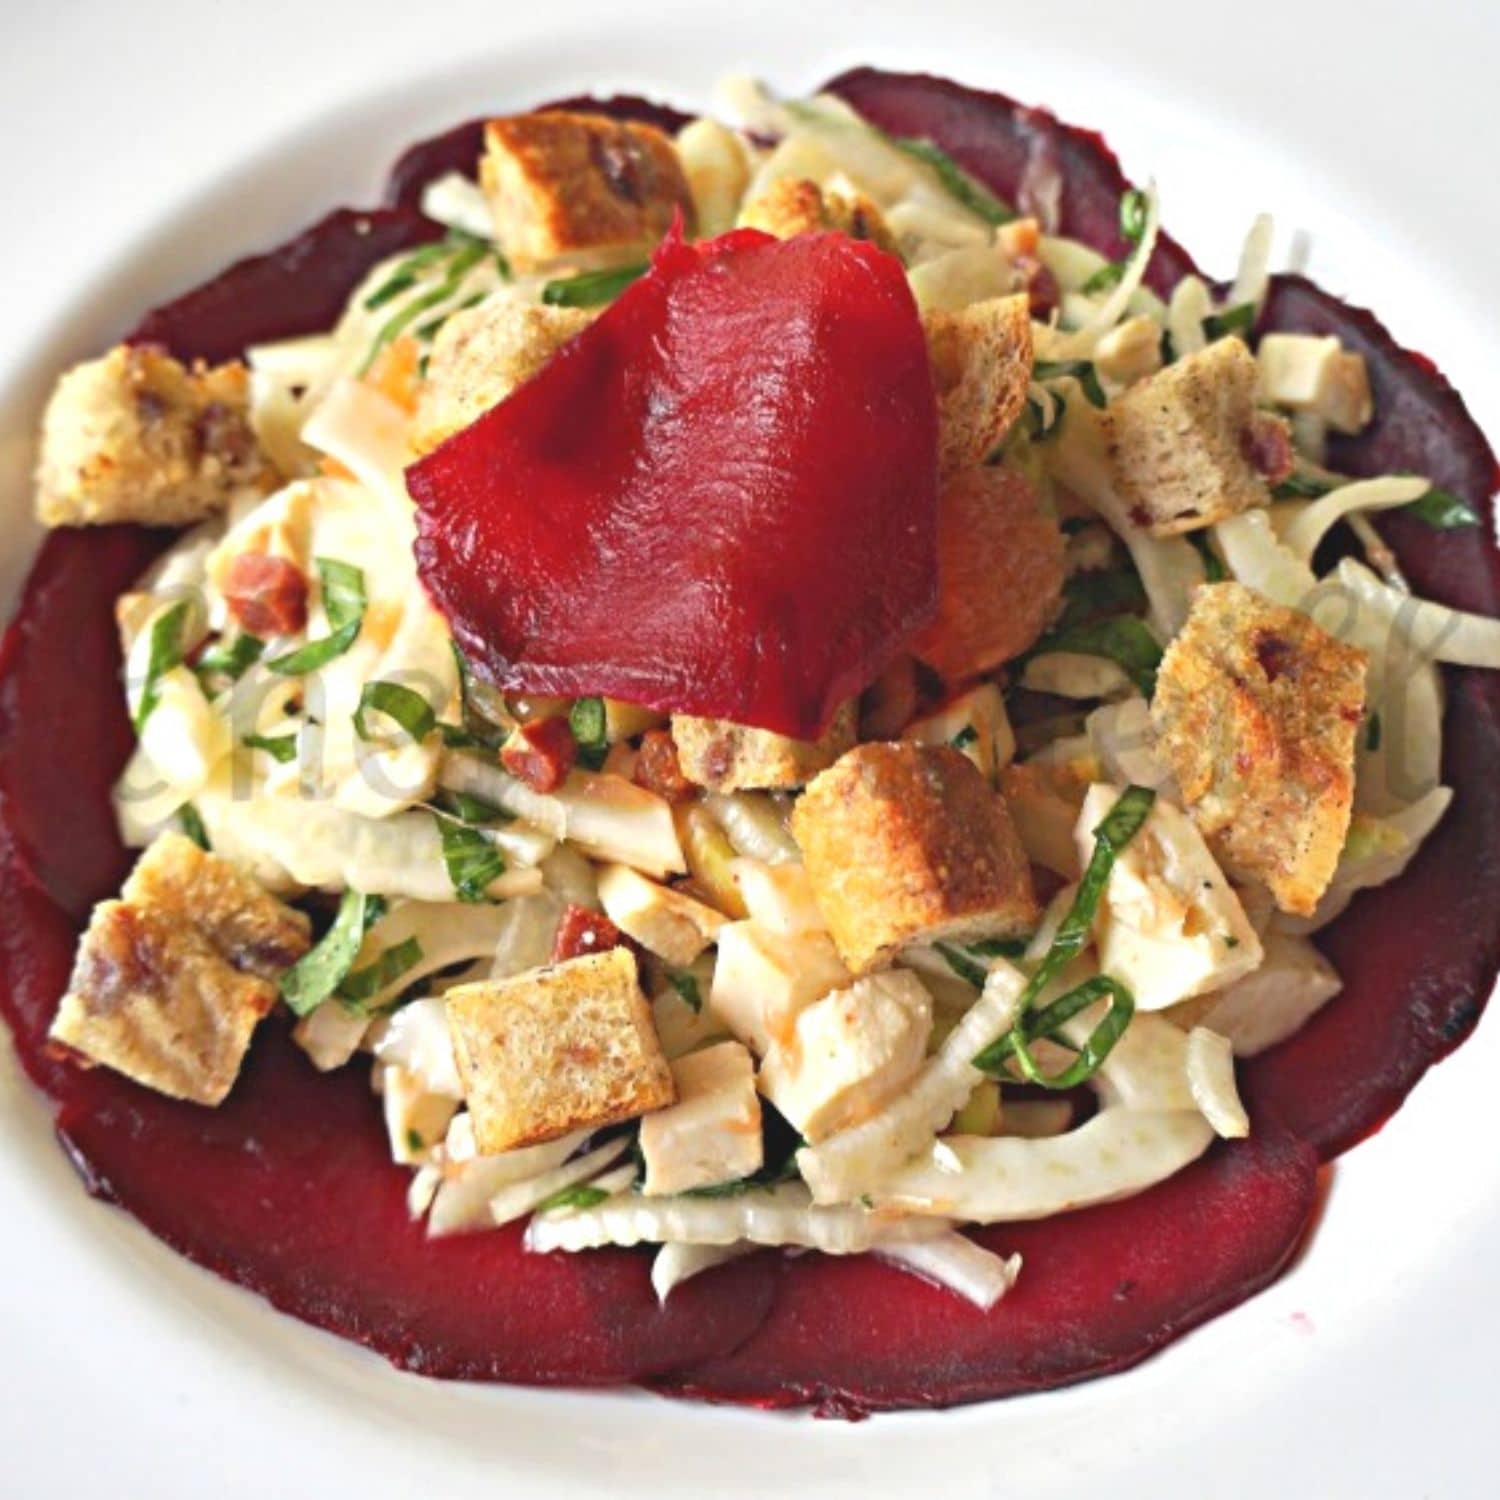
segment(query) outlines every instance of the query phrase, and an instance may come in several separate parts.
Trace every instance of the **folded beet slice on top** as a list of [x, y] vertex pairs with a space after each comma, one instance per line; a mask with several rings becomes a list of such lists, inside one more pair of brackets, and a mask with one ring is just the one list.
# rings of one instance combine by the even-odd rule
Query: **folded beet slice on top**
[[570, 696], [604, 694], [657, 709], [723, 718], [806, 739], [818, 737], [837, 708], [867, 685], [933, 611], [936, 585], [936, 411], [924, 334], [899, 260], [836, 233], [781, 240], [746, 229], [694, 247], [670, 237], [645, 275], [517, 392], [407, 471], [408, 487], [419, 508], [418, 572], [478, 671], [504, 689]]

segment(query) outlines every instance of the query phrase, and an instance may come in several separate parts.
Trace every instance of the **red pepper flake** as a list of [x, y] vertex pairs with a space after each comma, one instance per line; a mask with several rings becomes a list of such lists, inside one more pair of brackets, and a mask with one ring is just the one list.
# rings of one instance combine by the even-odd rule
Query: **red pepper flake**
[[519, 725], [502, 747], [500, 757], [503, 767], [538, 793], [550, 793], [563, 784], [577, 759], [577, 745], [566, 718], [551, 717]]
[[818, 737], [838, 706], [870, 683], [932, 613], [936, 591], [936, 411], [925, 338], [900, 261], [871, 245], [831, 232], [782, 241], [745, 229], [693, 246], [669, 236], [648, 273], [516, 392], [406, 472], [418, 513], [417, 561], [422, 578], [479, 673], [507, 691], [620, 698], [655, 709], [727, 719], [806, 739]]
[[250, 634], [260, 637], [295, 634], [306, 626], [308, 585], [305, 575], [288, 559], [257, 552], [243, 552], [234, 558], [229, 567], [224, 592], [229, 611], [239, 625]]
[[631, 946], [618, 927], [606, 916], [575, 904], [569, 904], [563, 912], [555, 938], [552, 959], [554, 963], [590, 954], [603, 952], [618, 946]]
[[691, 798], [700, 789], [683, 774], [675, 742], [669, 731], [658, 729], [647, 732], [644, 736], [635, 762], [634, 779], [637, 784], [674, 804]]

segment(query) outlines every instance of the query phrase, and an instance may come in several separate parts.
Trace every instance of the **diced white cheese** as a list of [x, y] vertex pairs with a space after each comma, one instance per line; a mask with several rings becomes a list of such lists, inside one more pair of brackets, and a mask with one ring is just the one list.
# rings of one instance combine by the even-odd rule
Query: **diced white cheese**
[[398, 1065], [377, 1063], [375, 1075], [382, 1095], [383, 1112], [393, 1160], [403, 1164], [417, 1164], [427, 1160], [435, 1146], [441, 1142], [458, 1107], [458, 1099], [428, 1092], [422, 1077]]
[[397, 1066], [419, 1080], [428, 1093], [461, 1101], [465, 1093], [457, 1071], [446, 1013], [446, 1002], [440, 998], [425, 998], [410, 1002], [392, 1016], [374, 1050], [377, 1060]]
[[796, 938], [785, 937], [750, 921], [726, 924], [719, 932], [717, 961], [708, 1004], [737, 1037], [762, 1057], [777, 1037], [789, 1036], [798, 1014], [815, 1000], [849, 982], [851, 977], [826, 934], [808, 933]]
[[320, 1072], [332, 1071], [347, 1064], [354, 1056], [372, 1023], [368, 1015], [350, 1008], [334, 997], [323, 1002], [297, 1022], [293, 1030], [293, 1038]]
[[1197, 1022], [1228, 1039], [1236, 1057], [1253, 1057], [1291, 1036], [1343, 987], [1336, 970], [1307, 939], [1272, 930], [1264, 937], [1265, 959], [1258, 969], [1209, 999], [1197, 1015]]
[[913, 721], [903, 733], [903, 738], [929, 745], [950, 745], [962, 751], [976, 766], [987, 781], [993, 782], [1000, 768], [1011, 763], [1015, 756], [1016, 742], [999, 687], [992, 683], [985, 683], [951, 700], [935, 711]]
[[[1187, 814], [1159, 796], [1146, 822], [1114, 862], [1094, 924], [1100, 969], [1130, 987], [1138, 1010], [1158, 1010], [1233, 982], [1256, 969], [1263, 956], [1261, 942], [1234, 892]], [[1081, 858], [1086, 863], [1094, 848], [1094, 832], [1119, 797], [1118, 788], [1098, 783], [1089, 789], [1074, 833]]]
[[706, 904], [656, 882], [625, 865], [611, 863], [598, 871], [598, 895], [606, 915], [626, 934], [678, 969], [692, 963], [715, 938], [727, 919]]
[[1289, 333], [1269, 333], [1262, 338], [1257, 349], [1258, 397], [1263, 402], [1313, 414], [1338, 432], [1356, 434], [1369, 422], [1374, 411], [1366, 363], [1361, 355], [1344, 351], [1338, 338]]
[[921, 981], [908, 970], [892, 970], [862, 978], [806, 1007], [797, 1017], [790, 1035], [771, 1044], [761, 1071], [761, 1090], [809, 1142], [816, 1143], [871, 1116], [906, 1085], [922, 1064], [932, 1026], [932, 1001]]
[[739, 1042], [727, 1041], [675, 1060], [671, 1065], [678, 1095], [676, 1104], [646, 1115], [640, 1123], [639, 1142], [646, 1169], [642, 1191], [651, 1196], [669, 1195], [747, 1177], [759, 1169], [763, 1161], [760, 1106], [755, 1086], [754, 1063], [747, 1049]]
[[826, 930], [826, 922], [816, 902], [804, 865], [798, 860], [773, 865], [758, 859], [739, 857], [732, 862], [731, 873], [753, 921], [768, 930], [790, 938]]

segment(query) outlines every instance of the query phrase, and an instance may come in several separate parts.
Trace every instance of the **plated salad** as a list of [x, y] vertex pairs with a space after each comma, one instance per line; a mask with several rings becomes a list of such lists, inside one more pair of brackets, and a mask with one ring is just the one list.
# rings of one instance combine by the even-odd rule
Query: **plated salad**
[[42, 420], [36, 513], [51, 530], [0, 655], [0, 873], [11, 908], [0, 1004], [85, 1181], [191, 1257], [408, 1368], [449, 1377], [575, 1384], [637, 1381], [670, 1393], [839, 1413], [990, 1398], [1121, 1369], [1273, 1280], [1307, 1233], [1321, 1164], [1366, 1135], [1477, 1021], [1500, 961], [1491, 885], [1500, 859], [1500, 585], [1489, 529], [1496, 460], [1452, 389], [1370, 317], [1273, 265], [1273, 221], [1255, 219], [1233, 279], [1215, 283], [1166, 234], [1157, 186], [1130, 186], [1099, 139], [996, 94], [865, 68], [798, 102], [731, 79], [712, 118], [627, 99], [575, 100], [467, 124], [403, 156], [384, 209], [340, 212], [148, 315], [119, 345], [61, 375]]

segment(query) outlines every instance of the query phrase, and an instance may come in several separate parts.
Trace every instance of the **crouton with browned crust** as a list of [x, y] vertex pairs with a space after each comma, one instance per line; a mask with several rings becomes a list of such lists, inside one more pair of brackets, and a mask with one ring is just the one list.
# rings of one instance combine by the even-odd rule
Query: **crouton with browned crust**
[[1222, 338], [1133, 385], [1110, 403], [1106, 416], [1116, 485], [1135, 522], [1160, 537], [1199, 529], [1270, 501], [1267, 480], [1254, 463], [1259, 430], [1280, 420], [1256, 411], [1257, 365], [1245, 344], [1237, 338]]
[[107, 1066], [158, 1092], [207, 1105], [220, 1104], [236, 1079], [255, 1026], [277, 1001], [276, 981], [309, 947], [308, 918], [275, 899], [227, 861], [205, 852], [179, 833], [162, 834], [141, 857], [119, 900], [99, 904], [81, 941], [73, 973], [49, 1033], [51, 1040], [82, 1061]]
[[1026, 856], [1004, 804], [960, 750], [902, 742], [860, 744], [813, 781], [794, 808], [790, 828], [803, 854], [813, 892], [844, 962], [857, 975], [890, 962], [905, 944], [1012, 934], [1029, 930], [1038, 914]]
[[784, 240], [805, 233], [840, 231], [853, 239], [867, 241], [889, 253], [896, 254], [896, 244], [877, 206], [862, 194], [851, 196], [834, 191], [825, 192], [809, 180], [785, 178], [773, 182], [764, 192], [744, 205], [739, 216], [739, 226], [758, 229]]
[[914, 640], [912, 651], [951, 684], [986, 672], [1026, 651], [1039, 638], [1057, 610], [1063, 586], [1065, 542], [1059, 525], [1044, 509], [1034, 489], [1022, 475], [1006, 467], [970, 469], [948, 479], [940, 492], [938, 518], [938, 603], [935, 617]]
[[36, 495], [37, 516], [47, 526], [135, 523], [153, 526], [182, 526], [221, 511], [238, 492], [270, 490], [276, 477], [249, 424], [247, 371], [238, 361], [209, 368], [201, 364], [188, 367], [157, 348], [120, 345], [100, 358], [75, 366], [60, 378], [43, 415]]
[[526, 273], [567, 257], [588, 260], [646, 252], [665, 235], [679, 210], [690, 233], [693, 227], [693, 200], [671, 138], [652, 125], [592, 114], [551, 109], [487, 121], [479, 178], [492, 212], [496, 238], [514, 269]]
[[857, 730], [856, 705], [852, 700], [838, 708], [825, 733], [814, 741], [798, 740], [769, 731], [715, 719], [678, 714], [672, 717], [672, 734], [683, 775], [696, 784], [717, 792], [800, 788], [854, 744]]
[[993, 454], [1023, 410], [1033, 367], [1032, 328], [1028, 296], [1021, 294], [978, 302], [957, 312], [929, 311], [923, 320], [938, 401], [940, 471], [947, 476], [983, 463]]
[[673, 1104], [676, 1096], [671, 1072], [655, 1032], [650, 1005], [640, 987], [635, 956], [622, 946], [575, 958], [507, 980], [458, 986], [447, 993], [447, 1017], [479, 1152], [489, 1154], [550, 1140], [583, 1128], [599, 1128]]
[[1187, 622], [1163, 658], [1151, 710], [1159, 753], [1175, 774], [1185, 802], [1216, 856], [1231, 874], [1266, 885], [1283, 911], [1310, 916], [1331, 879], [1351, 821], [1356, 741], [1365, 708], [1366, 654], [1336, 640], [1303, 614], [1269, 602], [1247, 587], [1232, 582], [1199, 587]]

